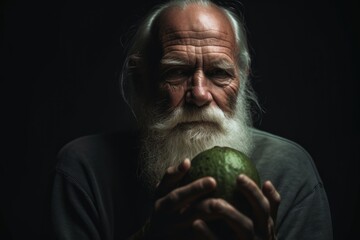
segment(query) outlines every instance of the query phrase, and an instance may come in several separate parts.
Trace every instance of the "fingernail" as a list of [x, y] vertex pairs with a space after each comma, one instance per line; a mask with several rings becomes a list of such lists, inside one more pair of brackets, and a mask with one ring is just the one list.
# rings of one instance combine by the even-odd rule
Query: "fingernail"
[[193, 227], [195, 227], [197, 229], [202, 229], [204, 225], [203, 221], [199, 219], [196, 219], [193, 223]]
[[186, 170], [187, 170], [188, 166], [190, 162], [190, 161], [189, 159], [185, 159], [183, 162], [182, 161], [180, 165], [179, 163], [178, 170], [182, 172]]
[[214, 178], [210, 177], [205, 179], [204, 178], [203, 184], [203, 188], [206, 189], [214, 189], [216, 186], [216, 180]]
[[246, 182], [246, 176], [244, 174], [240, 174], [237, 179], [239, 183], [243, 184], [244, 183]]

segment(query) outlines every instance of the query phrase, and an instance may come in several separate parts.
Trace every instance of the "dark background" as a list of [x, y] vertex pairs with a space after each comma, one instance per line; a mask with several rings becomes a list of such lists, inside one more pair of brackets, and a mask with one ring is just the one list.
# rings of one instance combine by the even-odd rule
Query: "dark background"
[[[77, 137], [93, 133], [123, 129], [133, 125], [133, 118], [119, 95], [117, 77], [122, 60], [124, 34], [132, 27], [131, 23], [143, 15], [155, 1], [132, 0], [126, 3], [119, 1], [9, 1], [1, 2], [2, 13], [1, 32], [2, 47], [1, 53], [2, 135], [4, 152], [1, 157], [1, 179], [0, 239], [46, 239], [48, 235], [48, 192], [50, 184], [50, 173], [55, 161], [55, 155], [64, 144]], [[358, 175], [359, 147], [359, 69], [360, 43], [359, 6], [356, 0], [266, 1], [244, 0], [240, 8], [243, 12], [248, 33], [252, 57], [252, 81], [265, 112], [255, 123], [257, 127], [293, 140], [306, 148], [313, 157], [327, 190], [333, 218], [335, 239], [348, 239], [358, 232], [360, 195]]]

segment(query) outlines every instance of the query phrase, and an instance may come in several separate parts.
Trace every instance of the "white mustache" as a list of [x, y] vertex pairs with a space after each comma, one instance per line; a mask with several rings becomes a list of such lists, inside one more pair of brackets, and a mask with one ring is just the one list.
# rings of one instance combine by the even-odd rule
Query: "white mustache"
[[202, 109], [190, 110], [182, 108], [184, 107], [180, 107], [175, 109], [172, 113], [161, 121], [159, 121], [150, 128], [153, 130], [161, 130], [165, 131], [174, 129], [178, 125], [183, 123], [200, 122], [206, 122], [213, 123], [221, 127], [223, 123], [227, 118], [223, 111], [217, 107], [209, 107]]

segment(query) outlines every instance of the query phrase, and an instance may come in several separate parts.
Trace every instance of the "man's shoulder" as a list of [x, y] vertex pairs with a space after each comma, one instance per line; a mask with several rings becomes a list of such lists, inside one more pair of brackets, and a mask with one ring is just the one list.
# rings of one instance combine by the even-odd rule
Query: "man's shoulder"
[[253, 128], [252, 131], [254, 138], [255, 143], [255, 147], [257, 151], [274, 151], [274, 149], [277, 149], [282, 151], [291, 152], [301, 155], [305, 158], [311, 158], [310, 154], [308, 153], [306, 149], [301, 146], [301, 145], [294, 141], [269, 132]]
[[64, 154], [74, 153], [79, 154], [92, 154], [100, 153], [104, 151], [119, 151], [127, 149], [130, 146], [134, 147], [137, 143], [137, 136], [138, 136], [135, 132], [121, 131], [115, 131], [111, 132], [108, 132], [92, 134], [81, 136], [74, 139], [65, 144], [60, 150], [58, 154], [60, 156]]
[[127, 159], [132, 158], [137, 158], [136, 154], [138, 151], [137, 136], [135, 132], [117, 131], [112, 132], [91, 134], [78, 137], [70, 141], [62, 147], [57, 155], [57, 163], [56, 170], [68, 173], [83, 171], [95, 171], [102, 168], [113, 169], [121, 163], [127, 165], [137, 161]]
[[83, 198], [95, 205], [106, 215], [112, 216], [112, 205], [122, 200], [123, 195], [130, 194], [129, 200], [132, 196], [136, 196], [136, 192], [139, 187], [137, 181], [136, 170], [138, 153], [135, 136], [131, 133], [127, 132], [118, 132], [103, 133], [87, 135], [76, 138], [64, 145], [58, 154], [57, 163], [54, 169], [54, 188], [66, 197]]
[[282, 178], [286, 176], [290, 178], [297, 178], [297, 177], [310, 180], [316, 182], [321, 182], [317, 169], [313, 160], [308, 151], [295, 141], [264, 131], [257, 129], [253, 129], [254, 143], [254, 150], [252, 156], [252, 158], [257, 166], [266, 178]]
[[112, 143], [120, 142], [120, 143], [125, 139], [131, 137], [133, 133], [132, 132], [120, 131], [114, 131], [110, 132], [103, 132], [84, 135], [75, 138], [66, 143], [61, 149], [60, 152], [66, 150], [73, 150], [77, 149], [78, 150], [82, 149], [83, 150], [90, 146], [97, 145], [107, 145]]

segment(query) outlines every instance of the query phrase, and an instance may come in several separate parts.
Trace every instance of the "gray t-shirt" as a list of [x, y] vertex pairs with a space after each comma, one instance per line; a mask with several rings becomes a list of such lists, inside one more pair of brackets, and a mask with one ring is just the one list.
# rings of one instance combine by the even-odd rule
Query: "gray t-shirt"
[[[126, 239], [141, 227], [148, 216], [152, 204], [138, 180], [136, 174], [139, 145], [137, 134], [129, 133], [115, 133], [113, 134], [100, 134], [82, 137], [71, 142], [62, 148], [58, 156], [59, 160], [55, 171], [52, 192], [52, 217], [54, 234], [56, 239], [65, 240], [82, 240], [93, 239], [100, 240]], [[292, 141], [258, 130], [254, 130], [255, 144], [255, 151], [251, 157], [259, 171], [262, 181], [271, 180], [281, 195], [281, 202], [278, 212], [277, 224], [278, 240], [332, 240], [332, 230], [331, 217], [327, 198], [322, 181], [310, 156], [304, 149]]]
[[254, 130], [255, 140], [255, 151], [251, 157], [254, 161], [259, 172], [262, 180], [270, 180], [277, 189], [281, 196], [281, 203], [278, 212], [277, 219], [278, 239], [312, 239], [317, 240], [324, 239], [333, 240], [332, 229], [332, 224], [328, 201], [323, 184], [317, 170], [311, 157], [302, 147], [292, 141], [272, 134], [257, 130]]

